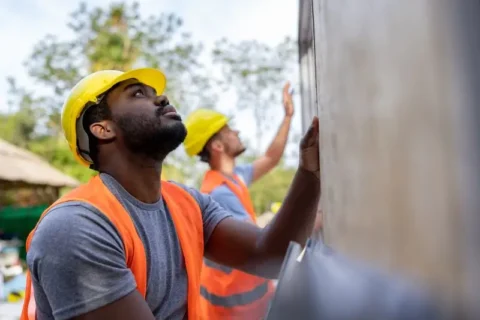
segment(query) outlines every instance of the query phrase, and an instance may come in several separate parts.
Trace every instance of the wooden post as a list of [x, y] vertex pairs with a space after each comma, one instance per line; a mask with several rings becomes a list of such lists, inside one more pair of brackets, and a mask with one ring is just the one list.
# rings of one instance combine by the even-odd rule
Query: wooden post
[[313, 12], [314, 64], [309, 66], [316, 70], [314, 82], [302, 86], [315, 86], [321, 126], [321, 149], [324, 226], [325, 241], [339, 251], [373, 263], [410, 278], [432, 289], [443, 306], [458, 318], [478, 318], [480, 266], [479, 242], [480, 228], [480, 113], [479, 21], [474, 13], [480, 12], [478, 1], [417, 0], [413, 1], [383, 0], [305, 0], [300, 3], [309, 3]]

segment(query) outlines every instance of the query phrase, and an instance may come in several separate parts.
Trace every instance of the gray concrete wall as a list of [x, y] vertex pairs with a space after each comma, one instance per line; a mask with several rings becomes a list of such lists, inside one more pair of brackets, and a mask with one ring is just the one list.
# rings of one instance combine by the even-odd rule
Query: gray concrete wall
[[467, 50], [460, 36], [467, 26], [459, 26], [463, 16], [454, 1], [430, 0], [401, 1], [395, 0], [315, 0], [314, 5], [315, 44], [317, 67], [317, 96], [321, 126], [322, 200], [325, 227], [324, 234], [326, 242], [342, 252], [371, 262], [407, 276], [431, 288], [450, 306], [458, 306], [466, 301], [467, 294], [473, 302], [477, 297], [474, 289], [467, 293], [467, 286], [478, 274], [478, 267], [467, 268], [467, 259], [474, 240], [465, 238], [469, 225], [476, 233], [476, 220], [466, 223], [478, 209], [478, 164], [470, 151], [479, 149], [471, 111], [480, 101], [472, 95], [479, 86], [466, 86], [468, 70], [465, 54]]

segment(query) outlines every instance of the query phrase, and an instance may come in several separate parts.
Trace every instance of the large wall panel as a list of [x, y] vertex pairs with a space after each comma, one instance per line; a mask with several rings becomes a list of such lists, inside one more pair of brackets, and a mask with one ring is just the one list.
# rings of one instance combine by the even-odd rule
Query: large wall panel
[[318, 110], [321, 122], [321, 150], [324, 223], [324, 240], [341, 252], [369, 261], [406, 276], [431, 288], [446, 307], [466, 307], [465, 302], [478, 302], [478, 216], [480, 212], [478, 153], [480, 146], [476, 109], [480, 106], [480, 81], [478, 56], [478, 2], [431, 0], [400, 1], [396, 0], [313, 0], [314, 49], [315, 61], [309, 67], [315, 69], [315, 75]]

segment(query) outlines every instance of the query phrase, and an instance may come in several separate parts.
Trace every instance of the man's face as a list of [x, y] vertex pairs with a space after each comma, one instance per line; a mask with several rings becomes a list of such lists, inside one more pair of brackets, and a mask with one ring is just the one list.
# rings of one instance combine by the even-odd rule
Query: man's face
[[234, 130], [228, 126], [223, 127], [219, 132], [219, 136], [221, 141], [223, 145], [224, 152], [228, 155], [232, 157], [236, 157], [242, 154], [246, 149], [245, 147], [239, 138], [239, 130]]
[[123, 140], [124, 144], [131, 152], [145, 155], [156, 160], [162, 160], [170, 152], [177, 148], [184, 140], [186, 136], [186, 129], [181, 120], [174, 107], [170, 105], [166, 96], [158, 96], [154, 89], [133, 79], [121, 83], [110, 92], [107, 96], [107, 103], [111, 110], [113, 123], [116, 125], [116, 138]]

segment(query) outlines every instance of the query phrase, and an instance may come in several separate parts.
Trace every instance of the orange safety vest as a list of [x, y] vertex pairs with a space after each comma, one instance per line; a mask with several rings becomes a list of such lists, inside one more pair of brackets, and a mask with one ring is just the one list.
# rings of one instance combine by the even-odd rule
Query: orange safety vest
[[[213, 266], [207, 261], [203, 265], [201, 277], [201, 305], [202, 319], [242, 319], [255, 320], [262, 319], [265, 315], [274, 293], [274, 287], [272, 281], [236, 270], [225, 267], [220, 268]], [[209, 170], [205, 176], [200, 191], [204, 193], [210, 193], [217, 187], [224, 184], [236, 195], [241, 202], [253, 221], [256, 222], [253, 204], [252, 204], [247, 186], [238, 177], [234, 177], [236, 184], [231, 181], [218, 171]]]
[[[175, 226], [184, 258], [188, 278], [187, 309], [188, 319], [199, 319], [199, 306], [200, 274], [204, 250], [202, 214], [196, 200], [187, 192], [177, 185], [162, 180], [161, 185], [161, 194], [168, 208]], [[51, 207], [69, 201], [80, 201], [88, 203], [96, 208], [106, 216], [113, 224], [122, 238], [127, 266], [132, 272], [136, 281], [137, 289], [144, 298], [146, 296], [147, 284], [147, 265], [145, 249], [129, 214], [122, 205], [103, 183], [98, 175], [88, 183], [75, 189], [58, 200], [43, 213], [40, 220], [47, 214]], [[36, 310], [32, 284], [29, 273], [27, 273], [27, 283], [21, 320], [35, 320]], [[26, 247], [27, 252], [36, 228], [27, 237]]]

